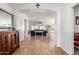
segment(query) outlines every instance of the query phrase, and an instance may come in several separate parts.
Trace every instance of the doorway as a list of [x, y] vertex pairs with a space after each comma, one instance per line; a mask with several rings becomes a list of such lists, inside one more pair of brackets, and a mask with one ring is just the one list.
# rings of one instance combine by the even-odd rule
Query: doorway
[[28, 38], [29, 34], [28, 35], [29, 31], [28, 33], [29, 25], [28, 19], [24, 19], [24, 39]]

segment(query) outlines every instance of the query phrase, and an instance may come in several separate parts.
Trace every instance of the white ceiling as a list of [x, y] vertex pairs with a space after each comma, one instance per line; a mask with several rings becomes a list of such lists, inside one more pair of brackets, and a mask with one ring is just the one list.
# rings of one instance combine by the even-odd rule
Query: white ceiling
[[29, 20], [42, 19], [47, 19], [55, 16], [55, 11], [51, 11], [46, 9], [28, 9], [27, 10], [23, 10], [19, 11], [22, 12], [26, 15], [28, 16]]
[[[14, 3], [9, 5], [13, 6], [11, 7], [15, 9], [15, 10], [19, 10], [18, 11], [23, 13], [28, 16], [28, 17], [30, 21], [31, 22], [35, 22], [40, 21], [45, 23], [49, 23], [52, 22], [49, 20], [54, 20], [56, 13], [55, 9], [56, 11], [58, 9], [60, 4], [58, 3], [40, 3], [40, 6], [38, 10], [35, 5], [37, 4], [35, 3]], [[45, 21], [46, 21], [47, 22], [45, 22]], [[50, 21], [50, 22], [49, 22], [49, 21]]]
[[[34, 6], [37, 4], [36, 3], [9, 3], [12, 7], [18, 10], [25, 9], [36, 9], [38, 7]], [[51, 7], [54, 9], [58, 8], [59, 6], [63, 4], [64, 3], [40, 3], [40, 7], [38, 8], [43, 9], [43, 8], [46, 9], [50, 8], [51, 10]]]

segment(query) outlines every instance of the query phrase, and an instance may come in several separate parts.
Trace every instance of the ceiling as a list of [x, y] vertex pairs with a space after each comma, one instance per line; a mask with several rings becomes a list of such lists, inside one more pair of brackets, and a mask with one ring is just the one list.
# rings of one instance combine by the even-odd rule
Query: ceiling
[[[36, 6], [35, 7], [36, 3], [14, 3], [9, 5], [13, 6], [11, 7], [19, 11], [20, 12], [25, 13], [23, 14], [27, 15], [28, 18], [31, 23], [34, 22], [40, 21], [44, 23], [48, 23], [52, 22], [49, 20], [54, 20], [56, 13], [55, 9], [56, 11], [58, 9], [60, 4], [58, 3], [40, 3], [40, 6], [38, 10]], [[53, 10], [51, 10], [52, 7]], [[51, 22], [49, 22], [49, 21], [50, 21]]]
[[47, 19], [53, 17], [54, 17], [56, 12], [45, 9], [28, 9], [27, 10], [23, 10], [19, 11], [21, 12], [28, 16], [29, 20], [38, 20], [36, 19], [40, 20], [38, 19], [44, 19], [42, 20]]
[[30, 23], [33, 24], [37, 22], [41, 22], [46, 25], [50, 25], [51, 24], [54, 19], [55, 21], [55, 16], [56, 12], [54, 11], [49, 10], [45, 9], [29, 9], [25, 10], [21, 10], [20, 12], [21, 12], [28, 16], [29, 20]]

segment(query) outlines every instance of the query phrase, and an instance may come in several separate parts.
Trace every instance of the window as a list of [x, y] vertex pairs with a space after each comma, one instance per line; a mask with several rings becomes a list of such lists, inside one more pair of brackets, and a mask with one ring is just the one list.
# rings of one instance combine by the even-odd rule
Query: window
[[39, 30], [42, 30], [43, 27], [41, 26], [39, 26]]
[[43, 30], [46, 30], [46, 26], [43, 26]]
[[38, 26], [33, 26], [32, 25], [31, 30], [37, 30], [38, 28]]
[[33, 25], [32, 27], [31, 25], [31, 30], [46, 30], [46, 26], [40, 25]]

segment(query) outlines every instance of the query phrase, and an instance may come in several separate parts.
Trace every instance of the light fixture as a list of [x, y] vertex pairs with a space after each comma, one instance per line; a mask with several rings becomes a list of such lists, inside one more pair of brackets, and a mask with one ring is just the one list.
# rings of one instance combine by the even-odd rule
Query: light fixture
[[39, 8], [40, 4], [38, 2], [35, 6], [38, 8]]
[[38, 22], [38, 24], [42, 24], [42, 22]]
[[42, 24], [42, 22], [40, 21], [38, 21], [34, 23], [38, 24]]

